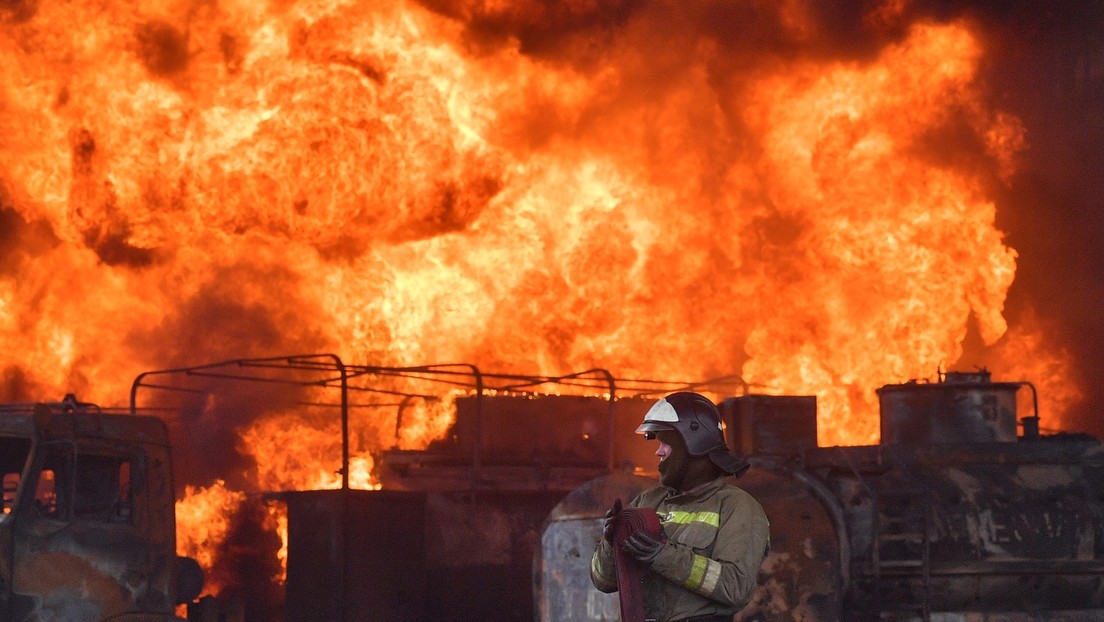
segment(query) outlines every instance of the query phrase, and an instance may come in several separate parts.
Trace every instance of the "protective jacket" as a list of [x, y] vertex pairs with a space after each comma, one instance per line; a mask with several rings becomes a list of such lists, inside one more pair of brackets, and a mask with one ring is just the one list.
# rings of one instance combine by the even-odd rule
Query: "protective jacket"
[[[680, 492], [664, 486], [658, 486], [644, 491], [630, 502], [630, 507], [650, 506], [656, 510], [668, 539], [644, 575], [642, 588], [646, 615], [660, 622], [672, 622], [703, 615], [733, 615], [747, 604], [755, 590], [758, 571], [769, 546], [769, 524], [761, 505], [748, 493], [720, 477], [688, 491]], [[594, 552], [590, 571], [592, 582], [598, 590], [609, 593], [618, 590], [613, 547], [602, 538]]]

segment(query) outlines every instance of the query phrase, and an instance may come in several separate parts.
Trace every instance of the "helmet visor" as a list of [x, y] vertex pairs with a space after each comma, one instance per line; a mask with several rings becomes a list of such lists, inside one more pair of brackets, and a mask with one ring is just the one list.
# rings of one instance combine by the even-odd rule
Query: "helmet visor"
[[635, 431], [636, 434], [643, 434], [647, 440], [651, 440], [655, 439], [656, 432], [667, 430], [675, 430], [675, 427], [669, 424], [651, 421], [644, 421]]

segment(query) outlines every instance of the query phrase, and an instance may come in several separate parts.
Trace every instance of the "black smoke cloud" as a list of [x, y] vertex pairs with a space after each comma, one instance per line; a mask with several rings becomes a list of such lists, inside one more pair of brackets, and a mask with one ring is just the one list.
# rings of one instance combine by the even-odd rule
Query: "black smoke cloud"
[[1068, 349], [1076, 362], [1077, 380], [1087, 397], [1071, 415], [1067, 427], [1104, 436], [1104, 422], [1098, 414], [1104, 409], [1104, 357], [1104, 327], [1099, 318], [1104, 292], [1104, 138], [1104, 6], [1097, 1], [1059, 3], [1008, 2], [999, 4], [1000, 10], [981, 15], [991, 52], [986, 73], [997, 105], [1023, 120], [1029, 145], [1018, 173], [999, 196], [997, 226], [1008, 233], [1007, 243], [1020, 253], [1016, 279], [1009, 293], [1007, 315], [1013, 320], [1033, 309], [1061, 347]]
[[241, 451], [239, 432], [259, 417], [287, 408], [298, 400], [302, 389], [296, 386], [236, 380], [232, 376], [250, 374], [231, 365], [215, 369], [201, 377], [173, 371], [225, 361], [266, 358], [322, 351], [328, 346], [314, 327], [315, 308], [310, 301], [298, 299], [296, 292], [302, 289], [299, 276], [275, 266], [243, 263], [218, 269], [198, 292], [183, 301], [162, 324], [132, 334], [129, 345], [137, 352], [157, 352], [161, 366], [143, 379], [136, 400], [140, 408], [156, 408], [167, 422], [176, 458], [175, 476], [179, 484], [210, 485], [214, 480], [222, 478], [234, 489], [247, 489], [254, 458]]

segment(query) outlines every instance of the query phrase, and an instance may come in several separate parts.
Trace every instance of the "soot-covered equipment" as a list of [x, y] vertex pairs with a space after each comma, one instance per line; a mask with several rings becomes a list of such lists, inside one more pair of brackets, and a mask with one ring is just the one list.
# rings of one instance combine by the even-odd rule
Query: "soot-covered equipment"
[[[1039, 435], [1036, 412], [1017, 420], [1017, 400], [1035, 392], [1028, 383], [994, 383], [985, 371], [971, 374], [947, 373], [936, 382], [887, 385], [878, 390], [881, 412], [881, 443], [872, 446], [816, 447], [816, 399], [804, 396], [741, 396], [721, 402], [730, 447], [747, 454], [754, 466], [736, 483], [760, 499], [771, 522], [772, 551], [764, 562], [755, 598], [736, 619], [775, 620], [929, 619], [954, 613], [961, 619], [999, 613], [1002, 620], [1104, 620], [1104, 452], [1100, 441], [1078, 434]], [[535, 575], [538, 616], [543, 622], [615, 619], [609, 597], [587, 589], [588, 544], [600, 537], [601, 515], [614, 499], [655, 484], [652, 478], [617, 473], [588, 482], [566, 496], [545, 522]]]

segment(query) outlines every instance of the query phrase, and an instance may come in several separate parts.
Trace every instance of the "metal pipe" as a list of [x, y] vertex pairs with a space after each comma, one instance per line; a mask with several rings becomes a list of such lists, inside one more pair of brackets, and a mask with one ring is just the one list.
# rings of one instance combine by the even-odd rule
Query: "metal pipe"
[[616, 396], [616, 381], [610, 372], [604, 369], [596, 369], [590, 371], [596, 371], [605, 376], [609, 386], [608, 411], [607, 450], [607, 469], [612, 473], [616, 469], [615, 458], [615, 440], [616, 424], [615, 426], [616, 412], [615, 402]]
[[[349, 427], [348, 396], [348, 375], [343, 361], [335, 354], [324, 354], [319, 356], [332, 358], [341, 375], [340, 394], [341, 408], [342, 462], [341, 467], [342, 481], [342, 490], [349, 490], [350, 458]], [[300, 361], [308, 357], [288, 357], [288, 363]]]
[[1039, 424], [1038, 395], [1036, 387], [1030, 382], [1026, 381], [1016, 383], [1022, 386], [1026, 386], [1031, 389], [1033, 402], [1033, 417], [1024, 417], [1021, 421], [1024, 431], [1022, 438], [1027, 441], [1038, 440], [1040, 435]]
[[826, 486], [810, 474], [802, 469], [795, 469], [790, 473], [800, 482], [818, 499], [829, 514], [836, 532], [839, 545], [839, 574], [841, 582], [837, 593], [841, 595], [846, 594], [850, 580], [851, 546], [847, 530], [847, 523], [843, 508], [838, 499]]
[[483, 378], [478, 368], [474, 365], [468, 365], [475, 377], [476, 383], [476, 407], [475, 430], [475, 437], [473, 445], [473, 465], [472, 478], [473, 484], [477, 486], [480, 481], [481, 471], [480, 448], [482, 441], [483, 386]]

